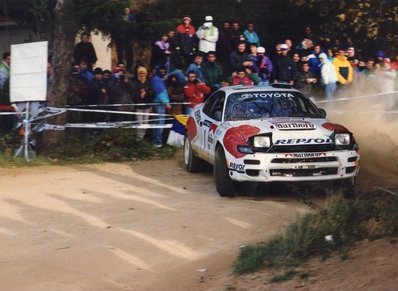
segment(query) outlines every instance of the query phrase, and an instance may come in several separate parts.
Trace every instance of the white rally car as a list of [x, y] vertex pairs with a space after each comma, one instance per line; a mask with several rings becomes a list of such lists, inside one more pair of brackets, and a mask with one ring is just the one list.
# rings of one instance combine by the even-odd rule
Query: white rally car
[[187, 122], [184, 146], [184, 169], [189, 172], [197, 172], [204, 160], [214, 166], [214, 177], [217, 190], [220, 196], [235, 196], [238, 182], [313, 181], [340, 180], [341, 184], [353, 188], [354, 180], [359, 170], [359, 155], [358, 148], [352, 133], [342, 125], [332, 123], [326, 119], [326, 111], [319, 108], [299, 91], [287, 85], [272, 85], [263, 87], [247, 86], [234, 86], [222, 88], [211, 95], [206, 102], [195, 107]]

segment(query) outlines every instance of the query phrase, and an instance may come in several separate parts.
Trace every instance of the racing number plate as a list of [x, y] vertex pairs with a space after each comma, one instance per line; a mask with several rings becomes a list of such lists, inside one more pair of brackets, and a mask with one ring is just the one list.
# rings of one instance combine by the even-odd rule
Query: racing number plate
[[317, 167], [314, 165], [298, 165], [293, 167], [295, 168], [293, 169], [314, 169]]

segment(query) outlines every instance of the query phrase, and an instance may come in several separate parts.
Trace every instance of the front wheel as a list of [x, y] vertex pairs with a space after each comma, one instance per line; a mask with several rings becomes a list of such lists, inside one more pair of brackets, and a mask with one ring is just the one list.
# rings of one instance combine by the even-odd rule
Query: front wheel
[[217, 148], [215, 155], [214, 172], [214, 178], [217, 191], [221, 197], [232, 197], [236, 196], [236, 193], [234, 183], [230, 177], [228, 171], [228, 169], [224, 151], [221, 146]]
[[352, 178], [347, 178], [339, 180], [334, 181], [334, 185], [341, 194], [346, 198], [351, 198], [354, 196], [355, 192], [354, 187], [355, 189], [355, 177], [350, 177]]

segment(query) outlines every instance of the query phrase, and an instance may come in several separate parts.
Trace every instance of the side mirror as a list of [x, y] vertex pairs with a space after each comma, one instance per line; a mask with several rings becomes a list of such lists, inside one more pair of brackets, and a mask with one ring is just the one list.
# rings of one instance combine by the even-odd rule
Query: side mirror
[[326, 117], [327, 115], [326, 111], [324, 110], [326, 109], [320, 108], [319, 109], [320, 113], [321, 111], [322, 117]]

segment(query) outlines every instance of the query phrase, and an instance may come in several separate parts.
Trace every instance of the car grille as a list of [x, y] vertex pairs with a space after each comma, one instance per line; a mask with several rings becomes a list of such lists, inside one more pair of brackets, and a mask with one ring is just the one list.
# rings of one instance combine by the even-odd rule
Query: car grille
[[338, 173], [338, 169], [333, 167], [334, 168], [327, 168], [307, 169], [275, 169], [270, 171], [271, 176], [298, 177], [318, 176], [331, 175], [335, 175]]
[[305, 163], [328, 162], [332, 162], [337, 161], [337, 157], [313, 157], [309, 158], [276, 158], [271, 160], [271, 163], [289, 163], [287, 164], [294, 163]]

